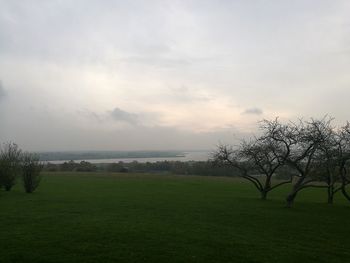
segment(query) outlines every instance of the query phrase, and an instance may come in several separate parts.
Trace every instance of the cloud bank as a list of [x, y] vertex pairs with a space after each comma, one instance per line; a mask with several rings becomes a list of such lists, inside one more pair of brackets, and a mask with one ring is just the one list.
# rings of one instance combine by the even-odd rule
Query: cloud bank
[[134, 149], [211, 148], [224, 138], [232, 138], [233, 134], [248, 135], [255, 131], [259, 118], [288, 118], [331, 115], [340, 121], [347, 120], [350, 77], [347, 71], [350, 67], [350, 2], [345, 0], [277, 1], [167, 1], [137, 1], [57, 0], [36, 2], [11, 0], [2, 0], [0, 11], [0, 77], [6, 87], [0, 87], [0, 141], [14, 140], [27, 150], [83, 149], [100, 150], [106, 149]]

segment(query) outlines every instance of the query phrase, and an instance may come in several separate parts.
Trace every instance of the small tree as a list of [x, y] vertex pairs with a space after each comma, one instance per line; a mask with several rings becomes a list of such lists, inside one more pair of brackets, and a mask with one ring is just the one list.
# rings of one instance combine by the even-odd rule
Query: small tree
[[251, 182], [259, 191], [262, 189], [262, 185], [258, 179], [248, 173], [252, 170], [252, 165], [249, 161], [245, 159], [241, 153], [240, 149], [233, 149], [233, 147], [228, 145], [219, 145], [216, 151], [212, 154], [213, 164], [221, 166], [226, 166], [234, 168], [238, 170], [241, 177]]
[[10, 191], [13, 186], [14, 184], [15, 186], [16, 179], [20, 171], [20, 163], [21, 151], [17, 145], [18, 144], [12, 143], [7, 143], [3, 145], [3, 146], [0, 150], [0, 186], [4, 187], [6, 191]]
[[250, 161], [255, 170], [263, 180], [261, 190], [260, 188], [261, 197], [264, 201], [267, 197], [267, 194], [274, 189], [284, 184], [291, 183], [292, 177], [288, 181], [284, 181], [274, 185], [272, 185], [272, 179], [278, 169], [284, 165], [284, 158], [281, 154], [280, 148], [278, 143], [268, 138], [261, 137], [249, 142], [243, 142], [241, 145], [241, 153], [246, 159]]
[[345, 198], [350, 201], [350, 195], [347, 191], [346, 186], [350, 183], [350, 179], [347, 172], [349, 167], [350, 157], [350, 124], [349, 122], [344, 126], [342, 127], [338, 133], [337, 148], [338, 152], [337, 157], [338, 163], [338, 167], [341, 180], [341, 188], [340, 188]]
[[346, 198], [350, 201], [350, 196], [347, 192], [346, 186], [350, 183], [347, 173], [348, 168], [350, 160], [350, 124], [348, 123], [339, 129], [333, 129], [332, 136], [330, 136], [321, 144], [319, 149], [316, 155], [317, 162], [316, 166], [317, 168], [312, 176], [317, 180], [321, 181], [325, 181], [327, 185], [328, 203], [332, 205], [334, 196], [337, 192], [341, 191]]
[[316, 161], [315, 162], [316, 170], [315, 168], [310, 177], [316, 180], [321, 182], [325, 182], [327, 186], [328, 203], [331, 204], [333, 203], [334, 195], [342, 189], [339, 187], [340, 177], [339, 169], [341, 164], [341, 160], [343, 159], [343, 155], [341, 147], [341, 131], [342, 130], [338, 131], [332, 128], [331, 135], [326, 138], [323, 143], [321, 143], [319, 148], [316, 152], [315, 157]]
[[40, 174], [43, 167], [43, 166], [39, 161], [39, 159], [37, 155], [30, 153], [24, 153], [22, 159], [22, 176], [23, 184], [24, 188], [27, 193], [31, 193], [38, 187], [41, 180], [41, 178]]
[[269, 192], [278, 187], [287, 183], [291, 183], [292, 177], [287, 181], [282, 181], [272, 186], [272, 178], [280, 167], [282, 167], [284, 160], [279, 153], [280, 152], [278, 144], [274, 141], [261, 137], [249, 142], [243, 141], [240, 146], [236, 149], [226, 145], [219, 146], [213, 157], [215, 162], [227, 165], [239, 169], [241, 177], [251, 182], [260, 193], [262, 201], [266, 199]]
[[299, 191], [306, 188], [312, 187], [327, 188], [327, 185], [312, 184], [317, 180], [311, 176], [315, 173], [315, 169], [319, 168], [317, 165], [317, 154], [321, 147], [333, 136], [333, 130], [331, 126], [332, 119], [326, 117], [319, 120], [312, 119], [308, 121], [301, 120], [297, 123], [280, 124], [277, 120], [271, 122], [267, 121], [265, 122], [269, 137], [282, 145], [285, 158], [285, 163], [297, 171], [296, 180], [289, 194], [286, 199], [287, 203], [287, 207], [291, 207]]

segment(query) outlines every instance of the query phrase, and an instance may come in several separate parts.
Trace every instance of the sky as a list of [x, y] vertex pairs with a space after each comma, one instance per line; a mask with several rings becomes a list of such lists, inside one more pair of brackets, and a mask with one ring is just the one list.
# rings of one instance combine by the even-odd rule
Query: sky
[[301, 117], [321, 117], [328, 114], [341, 123], [349, 119], [350, 75], [350, 1], [344, 0], [231, 0], [182, 0], [137, 1], [79, 0], [0, 0], [0, 142], [14, 141], [26, 150], [41, 151], [85, 150], [167, 150], [212, 149], [219, 143], [234, 143], [240, 138], [246, 138], [257, 132], [258, 122], [263, 119], [279, 118], [285, 120]]

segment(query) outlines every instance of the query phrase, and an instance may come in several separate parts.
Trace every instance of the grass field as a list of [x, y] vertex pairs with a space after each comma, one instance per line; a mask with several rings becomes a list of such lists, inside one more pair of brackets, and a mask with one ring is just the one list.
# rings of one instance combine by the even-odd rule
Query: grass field
[[338, 195], [333, 206], [325, 204], [326, 195], [319, 189], [305, 191], [297, 199], [294, 209], [284, 208], [284, 198], [288, 187], [271, 193], [270, 200], [261, 201], [252, 186], [237, 179], [208, 177], [144, 175], [130, 174], [126, 175], [80, 174], [51, 174], [45, 176], [38, 191], [32, 194], [25, 194], [19, 185], [11, 192], [0, 191], [0, 262], [129, 262], [316, 262], [350, 262], [350, 205]]

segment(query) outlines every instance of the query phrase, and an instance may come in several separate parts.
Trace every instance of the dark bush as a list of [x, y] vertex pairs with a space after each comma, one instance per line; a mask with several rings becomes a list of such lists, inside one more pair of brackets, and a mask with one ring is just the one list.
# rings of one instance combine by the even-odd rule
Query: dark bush
[[3, 145], [3, 146], [0, 150], [0, 186], [4, 187], [6, 191], [10, 191], [13, 185], [15, 185], [17, 177], [20, 171], [20, 163], [21, 151], [16, 144], [12, 143], [7, 143]]
[[92, 164], [89, 162], [85, 161], [81, 161], [76, 167], [75, 170], [81, 172], [93, 172], [97, 170], [97, 169], [96, 165]]
[[41, 180], [41, 178], [40, 174], [43, 167], [43, 165], [39, 162], [39, 158], [37, 155], [30, 153], [24, 153], [22, 159], [22, 174], [23, 184], [24, 188], [27, 193], [31, 193], [38, 187]]

